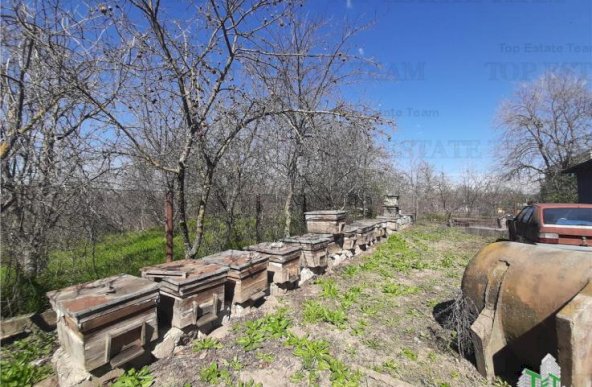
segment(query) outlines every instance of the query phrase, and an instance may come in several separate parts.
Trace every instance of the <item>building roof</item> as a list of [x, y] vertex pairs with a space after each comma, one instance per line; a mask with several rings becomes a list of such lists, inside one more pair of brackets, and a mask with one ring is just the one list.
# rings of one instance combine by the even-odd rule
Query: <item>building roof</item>
[[572, 166], [562, 171], [562, 173], [574, 173], [586, 171], [592, 171], [592, 150], [588, 155], [588, 160], [582, 162], [578, 164]]

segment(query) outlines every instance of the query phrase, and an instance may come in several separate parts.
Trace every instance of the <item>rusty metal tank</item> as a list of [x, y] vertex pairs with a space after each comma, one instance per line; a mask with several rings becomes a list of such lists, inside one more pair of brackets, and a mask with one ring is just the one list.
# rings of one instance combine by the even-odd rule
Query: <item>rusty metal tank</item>
[[[574, 250], [551, 245], [534, 245], [512, 242], [497, 242], [484, 247], [469, 263], [465, 270], [462, 282], [462, 289], [464, 296], [472, 300], [480, 313], [491, 301], [492, 284], [496, 283], [495, 307], [490, 305], [501, 323], [501, 332], [504, 344], [504, 350], [497, 354], [499, 358], [505, 353], [523, 365], [535, 366], [547, 352], [557, 356], [556, 314], [592, 280], [592, 251]], [[507, 365], [508, 359], [496, 359], [494, 355], [495, 367]]]

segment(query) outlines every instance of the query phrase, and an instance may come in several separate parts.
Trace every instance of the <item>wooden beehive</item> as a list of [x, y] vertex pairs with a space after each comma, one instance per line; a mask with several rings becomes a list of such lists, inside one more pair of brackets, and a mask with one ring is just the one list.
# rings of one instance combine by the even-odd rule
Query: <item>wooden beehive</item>
[[357, 238], [357, 246], [363, 246], [367, 245], [373, 241], [374, 237], [374, 225], [364, 221], [360, 220], [355, 222], [350, 225], [351, 229], [357, 229], [356, 240]]
[[164, 325], [169, 325], [181, 329], [190, 326], [202, 326], [217, 320], [220, 312], [224, 310], [225, 290], [225, 284], [228, 271], [228, 267], [206, 262], [199, 260], [190, 260], [186, 259], [143, 268], [141, 270], [142, 276], [158, 283], [160, 288], [161, 300], [159, 307], [159, 314]]
[[398, 206], [399, 204], [399, 195], [391, 194], [387, 194], [384, 198], [384, 206], [387, 207], [391, 207]]
[[57, 328], [59, 341], [64, 351], [70, 355], [72, 361], [77, 362], [89, 371], [108, 364], [112, 367], [117, 367], [144, 354], [148, 344], [158, 338], [157, 312], [156, 307], [159, 299], [158, 286], [151, 281], [129, 275], [122, 274], [87, 283], [77, 285], [46, 293], [51, 305], [58, 317]]
[[280, 242], [267, 243], [267, 242], [247, 247], [247, 250], [258, 252], [269, 258], [267, 270], [273, 275], [272, 279], [273, 283], [281, 284], [297, 282], [300, 278], [300, 267], [301, 247], [296, 245], [290, 245]]
[[328, 266], [328, 254], [327, 249], [329, 244], [333, 242], [333, 238], [325, 234], [305, 234], [303, 235], [285, 238], [283, 240], [285, 243], [299, 246], [302, 248], [301, 263], [301, 267], [318, 268], [322, 268]]
[[386, 233], [389, 234], [398, 230], [399, 227], [398, 222], [398, 217], [380, 216], [376, 218], [379, 219], [383, 222], [385, 230]]
[[253, 251], [228, 250], [223, 252], [208, 256], [203, 258], [204, 261], [226, 266], [229, 268], [226, 285], [227, 295], [228, 300], [232, 295], [232, 302], [236, 304], [241, 304], [250, 301], [255, 301], [263, 297], [267, 293], [268, 287], [267, 275], [268, 257]]
[[305, 217], [308, 233], [329, 234], [338, 234], [342, 233], [345, 226], [346, 216], [347, 215], [346, 211], [334, 210], [327, 210], [325, 211], [321, 211], [305, 212]]
[[350, 225], [346, 225], [344, 229], [343, 236], [343, 241], [342, 248], [345, 250], [354, 250], [357, 244], [357, 236], [360, 232], [358, 227]]

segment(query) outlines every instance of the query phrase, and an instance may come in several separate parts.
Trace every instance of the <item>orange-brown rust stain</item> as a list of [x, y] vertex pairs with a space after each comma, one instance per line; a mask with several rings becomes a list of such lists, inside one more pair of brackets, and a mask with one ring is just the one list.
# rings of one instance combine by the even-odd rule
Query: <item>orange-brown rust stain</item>
[[64, 309], [71, 313], [75, 313], [84, 310], [88, 309], [95, 306], [101, 305], [107, 302], [107, 297], [104, 295], [91, 295], [87, 296], [79, 297], [73, 300], [69, 301], [64, 301], [63, 304]]

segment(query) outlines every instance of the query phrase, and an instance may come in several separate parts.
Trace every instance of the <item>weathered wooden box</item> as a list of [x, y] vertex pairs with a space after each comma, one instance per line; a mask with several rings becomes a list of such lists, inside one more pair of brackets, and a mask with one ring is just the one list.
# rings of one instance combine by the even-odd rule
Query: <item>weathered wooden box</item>
[[267, 278], [268, 257], [253, 251], [229, 250], [212, 255], [203, 258], [204, 261], [226, 266], [229, 268], [226, 284], [227, 299], [232, 298], [232, 302], [236, 304], [241, 304], [250, 301], [255, 301], [265, 296], [269, 286]]
[[374, 225], [364, 221], [360, 220], [353, 223], [349, 226], [353, 229], [357, 229], [356, 240], [357, 238], [357, 246], [364, 246], [370, 244], [374, 239]]
[[357, 236], [360, 232], [358, 227], [350, 225], [346, 225], [344, 229], [343, 236], [343, 241], [342, 248], [345, 250], [354, 250], [357, 244]]
[[328, 253], [327, 249], [329, 244], [333, 242], [333, 237], [326, 234], [311, 234], [307, 234], [285, 238], [283, 240], [285, 243], [299, 246], [302, 248], [301, 263], [301, 267], [316, 268], [323, 268], [328, 266]]
[[338, 210], [328, 210], [324, 211], [320, 211], [304, 212], [308, 233], [331, 234], [338, 234], [342, 233], [345, 226], [347, 212]]
[[91, 371], [107, 364], [113, 367], [117, 367], [144, 354], [148, 344], [158, 338], [157, 305], [159, 299], [158, 286], [151, 281], [129, 275], [123, 274], [87, 283], [77, 285], [46, 293], [50, 302], [58, 317], [57, 328], [59, 341], [64, 351], [70, 355], [72, 361], [77, 362], [87, 370]]
[[387, 194], [384, 198], [384, 206], [387, 207], [387, 206], [392, 207], [399, 206], [399, 195], [391, 194]]
[[202, 326], [217, 320], [220, 312], [224, 310], [225, 292], [225, 284], [228, 271], [228, 267], [205, 262], [201, 260], [190, 260], [186, 259], [143, 268], [141, 270], [142, 276], [158, 283], [160, 288], [161, 300], [159, 307], [159, 315], [164, 325], [169, 325], [181, 329], [191, 326]]
[[379, 219], [383, 222], [385, 226], [385, 230], [387, 234], [391, 234], [393, 232], [398, 231], [399, 228], [398, 217], [388, 216], [380, 216], [376, 218]]
[[265, 256], [269, 259], [267, 270], [273, 276], [272, 281], [276, 284], [281, 284], [297, 282], [300, 278], [300, 267], [301, 247], [296, 245], [290, 245], [280, 242], [274, 242], [272, 243], [262, 243], [247, 247], [247, 250], [258, 252]]

